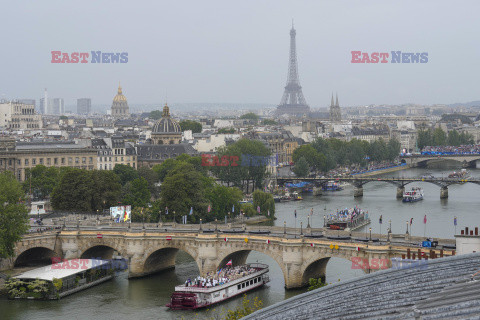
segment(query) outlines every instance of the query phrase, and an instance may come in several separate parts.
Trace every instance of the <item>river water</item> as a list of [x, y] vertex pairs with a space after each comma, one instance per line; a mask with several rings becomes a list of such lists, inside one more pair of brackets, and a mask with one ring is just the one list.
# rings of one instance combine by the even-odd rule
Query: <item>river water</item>
[[[406, 221], [413, 217], [412, 229], [413, 235], [422, 236], [425, 232], [427, 236], [453, 238], [454, 232], [454, 216], [458, 219], [458, 231], [465, 226], [478, 226], [479, 196], [480, 186], [468, 183], [449, 187], [449, 199], [440, 200], [440, 188], [430, 183], [407, 184], [407, 188], [418, 185], [424, 189], [425, 197], [423, 201], [412, 203], [403, 203], [395, 197], [396, 187], [387, 183], [373, 182], [364, 185], [364, 198], [353, 199], [353, 187], [347, 187], [342, 191], [327, 194], [317, 197], [306, 195], [303, 201], [277, 204], [275, 225], [283, 226], [284, 221], [292, 228], [295, 224], [294, 210], [297, 210], [297, 228], [302, 221], [305, 228], [307, 221], [307, 217], [312, 207], [314, 212], [311, 224], [315, 227], [323, 227], [323, 215], [356, 205], [369, 212], [372, 222], [367, 228], [372, 227], [372, 232], [385, 234], [390, 220], [393, 233], [404, 233], [406, 229]], [[188, 278], [198, 274], [198, 269], [192, 258], [186, 253], [178, 252], [176, 269], [145, 278], [127, 281], [127, 273], [121, 273], [113, 280], [62, 299], [58, 301], [12, 301], [0, 297], [0, 319], [142, 319], [213, 319], [226, 309], [232, 309], [242, 304], [242, 297], [224, 303], [211, 310], [204, 310], [196, 312], [184, 311], [169, 311], [165, 306], [175, 285], [182, 283]], [[285, 290], [283, 275], [275, 261], [267, 255], [252, 251], [246, 261], [251, 262], [262, 262], [269, 265], [271, 281], [266, 287], [247, 294], [248, 299], [258, 296], [265, 306], [270, 305], [306, 291], [304, 290]], [[345, 280], [362, 275], [364, 271], [351, 269], [351, 262], [338, 258], [331, 258], [327, 266], [326, 277], [327, 283]], [[426, 169], [409, 169], [384, 175], [390, 177], [419, 177], [427, 173]], [[448, 169], [430, 169], [427, 171], [437, 177], [446, 176], [457, 167]], [[480, 178], [480, 169], [470, 169], [472, 177]], [[383, 224], [379, 225], [378, 218], [383, 214]], [[426, 213], [427, 224], [422, 223]]]

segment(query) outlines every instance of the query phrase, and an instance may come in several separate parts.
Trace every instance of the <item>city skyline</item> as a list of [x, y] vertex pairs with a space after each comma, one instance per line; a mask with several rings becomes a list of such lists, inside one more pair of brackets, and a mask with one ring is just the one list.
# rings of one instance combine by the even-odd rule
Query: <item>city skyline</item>
[[[134, 103], [153, 104], [168, 100], [184, 103], [253, 103], [277, 105], [285, 84], [285, 70], [288, 63], [288, 33], [293, 17], [297, 31], [298, 57], [303, 89], [311, 108], [328, 108], [331, 91], [338, 92], [344, 105], [393, 104], [416, 103], [420, 104], [453, 103], [479, 100], [475, 93], [475, 76], [479, 67], [473, 64], [480, 46], [468, 34], [469, 30], [478, 30], [479, 24], [474, 15], [480, 5], [472, 1], [459, 8], [442, 1], [387, 3], [373, 1], [366, 5], [343, 1], [332, 3], [315, 3], [300, 1], [290, 4], [267, 1], [256, 4], [255, 11], [250, 10], [253, 2], [238, 4], [234, 7], [218, 2], [202, 4], [191, 3], [187, 11], [179, 4], [142, 4], [142, 13], [137, 12], [134, 4], [105, 5], [105, 9], [93, 10], [92, 4], [77, 8], [75, 17], [69, 15], [71, 7], [65, 4], [48, 1], [41, 3], [12, 3], [2, 22], [5, 26], [12, 25], [14, 17], [22, 15], [26, 23], [11, 29], [5, 38], [6, 43], [14, 43], [16, 39], [23, 39], [14, 49], [0, 52], [5, 76], [0, 81], [0, 98], [12, 99], [27, 98], [40, 99], [46, 86], [52, 96], [61, 96], [69, 106], [78, 98], [89, 97], [97, 104], [111, 104], [118, 81], [122, 83], [127, 98]], [[128, 52], [128, 64], [51, 64], [51, 52], [56, 50], [70, 53], [80, 51]], [[428, 52], [428, 64], [351, 64], [351, 50], [371, 53], [377, 51]], [[122, 19], [102, 21], [107, 11], [109, 16], [128, 17], [128, 22]], [[59, 19], [49, 20], [42, 19], [53, 11]], [[431, 17], [430, 10], [434, 3], [439, 14]], [[32, 50], [37, 53], [26, 58], [20, 53]], [[29, 75], [29, 81], [19, 80], [18, 73]], [[56, 35], [44, 40], [40, 34]], [[158, 12], [166, 13], [158, 19]], [[88, 16], [89, 24], [83, 23]]]

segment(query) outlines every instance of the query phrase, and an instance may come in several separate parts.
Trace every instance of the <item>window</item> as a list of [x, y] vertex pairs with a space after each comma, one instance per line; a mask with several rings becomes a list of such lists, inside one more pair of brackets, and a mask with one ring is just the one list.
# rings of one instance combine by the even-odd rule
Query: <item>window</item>
[[69, 165], [73, 163], [72, 157], [69, 157], [68, 159], [68, 163]]
[[241, 284], [237, 285], [237, 290], [240, 290], [241, 289], [241, 285], [239, 285]]
[[32, 160], [32, 165], [36, 165], [36, 160], [34, 157]]
[[9, 159], [9, 164], [11, 167], [12, 163], [12, 159]]
[[51, 165], [51, 158], [47, 158], [47, 165]]
[[54, 165], [58, 165], [58, 158], [54, 158]]
[[65, 158], [61, 158], [61, 164], [65, 164]]
[[75, 157], [75, 164], [79, 164], [79, 157]]
[[93, 162], [93, 157], [89, 157], [89, 163], [92, 164]]
[[25, 159], [24, 162], [25, 162], [25, 166], [28, 166], [29, 164], [29, 159]]
[[45, 159], [41, 158], [40, 157], [39, 162], [41, 165], [44, 164], [44, 160]]

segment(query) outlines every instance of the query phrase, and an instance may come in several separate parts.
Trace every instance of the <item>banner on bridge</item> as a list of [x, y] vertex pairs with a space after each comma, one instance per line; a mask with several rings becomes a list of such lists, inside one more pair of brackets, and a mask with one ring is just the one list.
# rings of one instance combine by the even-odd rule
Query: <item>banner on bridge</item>
[[131, 218], [131, 206], [129, 205], [127, 206], [122, 206], [110, 207], [110, 215], [114, 218], [115, 222], [129, 222]]

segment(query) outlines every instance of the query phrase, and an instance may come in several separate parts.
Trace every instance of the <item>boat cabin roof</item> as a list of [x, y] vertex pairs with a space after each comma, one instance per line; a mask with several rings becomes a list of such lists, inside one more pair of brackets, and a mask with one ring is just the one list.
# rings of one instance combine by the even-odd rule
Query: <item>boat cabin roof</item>
[[49, 281], [53, 281], [53, 278], [61, 279], [75, 274], [84, 272], [90, 269], [97, 268], [105, 265], [111, 262], [107, 260], [93, 259], [72, 259], [65, 262], [61, 262], [49, 265], [31, 270], [14, 277], [18, 279], [37, 279]]

